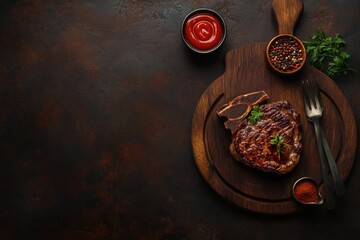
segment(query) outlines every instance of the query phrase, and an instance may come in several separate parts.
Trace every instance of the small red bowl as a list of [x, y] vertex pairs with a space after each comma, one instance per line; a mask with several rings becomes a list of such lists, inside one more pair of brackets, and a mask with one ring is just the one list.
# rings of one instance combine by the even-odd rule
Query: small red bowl
[[204, 54], [212, 52], [219, 48], [225, 40], [227, 33], [226, 25], [224, 19], [218, 13], [213, 10], [205, 8], [201, 8], [193, 11], [188, 14], [184, 19], [181, 26], [181, 35], [184, 42], [190, 49], [197, 53]]

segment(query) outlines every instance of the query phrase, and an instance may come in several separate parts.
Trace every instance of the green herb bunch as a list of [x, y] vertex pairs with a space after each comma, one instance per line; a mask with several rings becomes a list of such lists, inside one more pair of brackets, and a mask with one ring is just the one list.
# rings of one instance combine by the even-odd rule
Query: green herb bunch
[[336, 77], [340, 75], [345, 75], [351, 71], [355, 71], [349, 64], [347, 61], [351, 55], [344, 49], [346, 43], [338, 33], [335, 37], [328, 37], [321, 29], [316, 33], [311, 35], [311, 41], [302, 41], [306, 49], [310, 62], [310, 64], [325, 73], [332, 78]]

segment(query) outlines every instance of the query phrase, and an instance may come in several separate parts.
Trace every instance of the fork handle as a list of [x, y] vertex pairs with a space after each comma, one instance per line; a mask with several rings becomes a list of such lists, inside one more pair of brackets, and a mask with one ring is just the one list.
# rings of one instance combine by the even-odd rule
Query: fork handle
[[336, 194], [337, 196], [341, 196], [345, 191], [345, 188], [342, 180], [339, 174], [339, 172], [335, 161], [331, 152], [325, 135], [322, 128], [320, 126], [320, 132], [322, 143], [327, 160], [329, 165], [333, 180]]
[[326, 204], [328, 209], [332, 209], [335, 208], [336, 204], [334, 196], [330, 188], [328, 174], [327, 162], [325, 156], [324, 147], [323, 149], [322, 139], [320, 135], [320, 126], [319, 121], [314, 121], [314, 125], [317, 142], [319, 156], [320, 158], [321, 168], [325, 192], [325, 196]]

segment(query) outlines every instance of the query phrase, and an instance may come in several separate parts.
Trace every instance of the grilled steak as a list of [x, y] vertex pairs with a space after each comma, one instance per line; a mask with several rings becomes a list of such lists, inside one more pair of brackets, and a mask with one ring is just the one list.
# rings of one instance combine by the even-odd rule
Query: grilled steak
[[[232, 135], [232, 141], [230, 147], [230, 151], [234, 159], [254, 168], [267, 172], [272, 172], [281, 175], [290, 172], [298, 163], [302, 146], [301, 141], [302, 137], [301, 132], [300, 116], [288, 101], [279, 101], [260, 105], [262, 116], [261, 120], [255, 122], [251, 122], [248, 117], [243, 117], [241, 123], [238, 124]], [[276, 137], [281, 138], [281, 144], [277, 145], [273, 142]], [[252, 105], [248, 103], [246, 105]]]

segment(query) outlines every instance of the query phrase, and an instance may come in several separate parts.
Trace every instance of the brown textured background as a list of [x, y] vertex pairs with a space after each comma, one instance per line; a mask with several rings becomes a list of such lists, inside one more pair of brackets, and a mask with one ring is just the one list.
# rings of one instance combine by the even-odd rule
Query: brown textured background
[[[347, 191], [336, 210], [328, 212], [323, 209], [316, 209], [288, 216], [262, 216], [236, 208], [216, 195], [204, 181], [196, 168], [191, 150], [190, 133], [192, 116], [198, 100], [208, 85], [224, 72], [224, 56], [227, 51], [247, 44], [267, 41], [276, 34], [276, 27], [272, 16], [270, 2], [265, 0], [227, 1], [173, 1], [119, 0], [89, 1], [33, 0], [5, 1], [0, 2], [0, 239], [261, 239], [316, 239], [357, 239], [360, 232], [360, 179], [359, 153], [346, 185]], [[348, 44], [347, 48], [351, 55], [351, 64], [360, 72], [360, 2], [356, 0], [304, 0], [305, 8], [295, 32], [302, 40], [308, 40], [311, 33], [321, 28], [330, 35], [341, 33]], [[187, 50], [180, 37], [180, 23], [188, 12], [199, 7], [207, 7], [218, 11], [228, 23], [228, 38], [220, 50], [210, 56], [199, 56]], [[335, 80], [352, 105], [358, 127], [360, 127], [360, 85], [359, 72]]]

